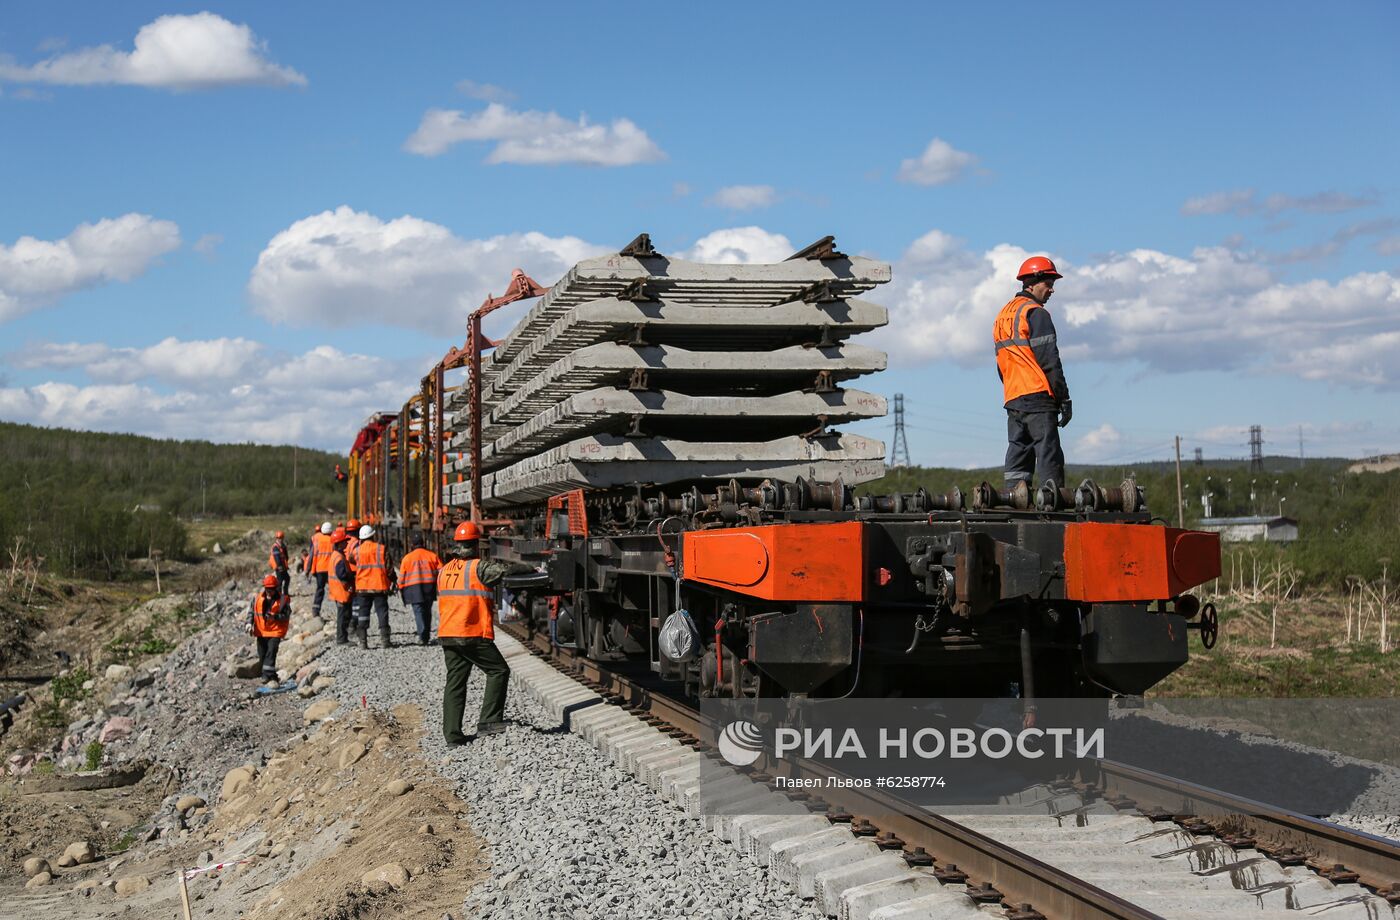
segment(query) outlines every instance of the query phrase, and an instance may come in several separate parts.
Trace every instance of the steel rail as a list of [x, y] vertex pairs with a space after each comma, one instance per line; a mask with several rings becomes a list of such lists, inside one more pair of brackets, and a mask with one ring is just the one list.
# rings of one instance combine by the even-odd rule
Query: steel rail
[[1143, 814], [1160, 819], [1200, 815], [1228, 844], [1251, 846], [1263, 854], [1287, 863], [1304, 863], [1330, 881], [1357, 881], [1394, 904], [1400, 903], [1400, 842], [1139, 768], [1111, 761], [1099, 761], [1100, 779], [1098, 787], [1106, 796], [1130, 800]]
[[[932, 854], [936, 865], [954, 867], [968, 876], [966, 884], [1028, 917], [1038, 912], [1051, 920], [1162, 920], [1161, 916], [944, 817], [922, 812], [912, 812], [894, 796], [862, 788], [828, 788], [826, 782], [817, 797], [829, 802], [834, 823], [843, 818], [860, 824], [876, 824], [853, 816], [876, 815], [885, 840], [896, 839], [908, 850]], [[561, 670], [586, 681], [606, 695], [635, 710], [698, 739], [716, 737], [715, 726], [693, 706], [651, 688], [596, 661], [551, 644], [547, 636], [529, 631], [522, 624], [503, 624], [504, 630]], [[794, 765], [806, 776], [845, 778], [832, 768], [799, 760]]]

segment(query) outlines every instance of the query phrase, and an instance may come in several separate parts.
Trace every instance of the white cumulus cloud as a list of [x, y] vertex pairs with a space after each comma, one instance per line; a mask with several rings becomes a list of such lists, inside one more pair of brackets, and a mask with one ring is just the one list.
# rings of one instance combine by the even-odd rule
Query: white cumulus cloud
[[944, 140], [934, 137], [920, 156], [903, 160], [895, 178], [902, 182], [928, 186], [947, 184], [957, 179], [977, 162], [977, 157], [970, 153], [958, 150]]
[[147, 347], [115, 349], [100, 343], [37, 344], [27, 349], [21, 368], [78, 370], [89, 378], [83, 384], [49, 381], [23, 387], [0, 386], [0, 418], [26, 423], [134, 433], [158, 437], [201, 438], [219, 442], [301, 443], [333, 450], [346, 450], [364, 418], [374, 411], [396, 411], [415, 387], [429, 359], [399, 360], [345, 352], [325, 344], [300, 354], [288, 354], [260, 343], [239, 339], [184, 341], [167, 339]]
[[745, 211], [769, 207], [777, 201], [777, 193], [772, 185], [734, 185], [721, 188], [710, 197], [706, 203], [718, 207], [740, 211]]
[[463, 240], [441, 225], [410, 216], [387, 220], [343, 206], [302, 219], [276, 235], [259, 255], [247, 288], [256, 311], [272, 321], [297, 325], [341, 325], [371, 323], [405, 326], [457, 337], [468, 315], [491, 293], [501, 294], [517, 266], [546, 287], [558, 279], [573, 263], [608, 250], [574, 237], [553, 238], [537, 232], [508, 234], [481, 240]]
[[457, 91], [471, 98], [488, 102], [510, 102], [515, 98], [515, 94], [503, 88], [493, 84], [464, 79], [455, 84]]
[[131, 52], [104, 45], [65, 52], [26, 67], [0, 59], [0, 81], [29, 82], [70, 85], [122, 84], [178, 90], [193, 90], [235, 85], [306, 85], [306, 78], [295, 70], [274, 63], [266, 55], [267, 47], [247, 25], [235, 24], [209, 11], [192, 15], [163, 15], [137, 31]]
[[[1148, 249], [1113, 254], [1079, 265], [1055, 258], [1064, 275], [1049, 305], [1073, 392], [1075, 361], [1132, 361], [1165, 372], [1207, 369], [1288, 374], [1318, 380], [1388, 389], [1400, 387], [1400, 279], [1386, 272], [1358, 273], [1340, 280], [1285, 283], [1276, 276], [1266, 256], [1208, 246], [1183, 257]], [[872, 336], [900, 361], [952, 360], [969, 367], [992, 366], [991, 324], [998, 310], [1017, 293], [1016, 268], [1032, 252], [1008, 243], [980, 252], [970, 250], [942, 231], [933, 231], [913, 243], [896, 265], [890, 292], [883, 299], [891, 307], [891, 324]]]
[[82, 223], [66, 237], [56, 240], [41, 240], [25, 235], [9, 246], [0, 243], [0, 323], [48, 305], [73, 292], [112, 281], [125, 282], [138, 277], [159, 257], [177, 248], [181, 243], [178, 225], [146, 215], [131, 213], [117, 218], [103, 219], [93, 224]]
[[470, 114], [457, 110], [430, 109], [424, 115], [418, 128], [404, 143], [404, 150], [424, 156], [438, 156], [455, 144], [468, 141], [495, 143], [485, 162], [531, 165], [579, 164], [604, 167], [616, 167], [663, 160], [665, 155], [643, 130], [627, 118], [617, 118], [607, 125], [590, 123], [584, 115], [574, 122], [554, 112], [515, 111], [494, 101], [483, 110]]
[[797, 251], [786, 236], [769, 232], [757, 226], [748, 226], [717, 230], [701, 238], [691, 247], [677, 254], [682, 258], [694, 261], [733, 264], [768, 263], [783, 261]]

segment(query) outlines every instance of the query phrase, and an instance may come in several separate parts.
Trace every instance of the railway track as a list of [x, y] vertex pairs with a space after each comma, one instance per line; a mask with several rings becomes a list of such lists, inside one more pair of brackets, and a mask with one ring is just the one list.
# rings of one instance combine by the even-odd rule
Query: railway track
[[[834, 826], [845, 825], [853, 835], [947, 885], [960, 885], [968, 902], [984, 911], [1001, 908], [1008, 920], [1144, 920], [1166, 916], [1233, 916], [1221, 891], [1195, 891], [1184, 879], [1179, 897], [1145, 896], [1117, 885], [1085, 878], [1072, 856], [1107, 847], [1101, 865], [1116, 865], [1121, 846], [1112, 843], [1083, 846], [1067, 837], [1057, 838], [1056, 826], [1121, 834], [1124, 815], [1154, 827], [1150, 837], [1174, 834], [1191, 841], [1192, 863], [1201, 876], [1227, 865], [1249, 865], [1249, 872], [1233, 881], [1258, 899], [1240, 907], [1240, 915], [1269, 918], [1270, 893], [1283, 891], [1277, 906], [1297, 917], [1296, 908], [1313, 906], [1295, 891], [1299, 866], [1315, 874], [1317, 890], [1343, 886], [1327, 917], [1394, 915], [1400, 902], [1400, 843], [1113, 762], [1102, 762], [1095, 784], [1067, 782], [1052, 788], [1051, 814], [1016, 816], [1025, 820], [958, 820], [909, 808], [884, 790], [841, 786], [842, 775], [827, 765], [798, 760], [789, 762], [805, 776], [823, 779], [819, 795], [797, 790], [787, 794], [808, 813], [822, 816]], [[503, 627], [536, 656], [682, 744], [718, 759], [702, 739], [715, 738], [717, 729], [692, 705], [666, 692], [649, 674], [634, 674], [550, 645], [548, 637], [531, 633], [520, 623]], [[764, 786], [772, 777], [750, 769], [749, 778]], [[749, 793], [739, 791], [730, 797], [739, 808]], [[1198, 897], [1200, 910], [1187, 905]]]

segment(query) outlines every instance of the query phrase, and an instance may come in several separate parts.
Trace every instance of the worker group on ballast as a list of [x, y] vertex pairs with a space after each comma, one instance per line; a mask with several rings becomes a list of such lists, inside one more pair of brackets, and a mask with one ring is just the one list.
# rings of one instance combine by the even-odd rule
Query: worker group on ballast
[[[316, 584], [312, 604], [313, 616], [319, 617], [327, 594], [336, 606], [336, 643], [342, 645], [356, 642], [367, 650], [371, 611], [377, 616], [381, 648], [393, 647], [389, 625], [388, 594], [396, 590], [414, 614], [418, 644], [442, 646], [447, 670], [443, 702], [443, 735], [449, 745], [465, 744], [469, 737], [463, 730], [467, 684], [474, 665], [486, 675], [485, 695], [474, 735], [489, 735], [502, 731], [510, 667], [494, 644], [495, 589], [507, 575], [534, 571], [533, 566], [479, 558], [479, 544], [483, 535], [479, 525], [466, 520], [455, 527], [448, 562], [424, 546], [422, 533], [409, 534], [410, 550], [397, 565], [371, 525], [352, 519], [340, 527], [324, 521], [312, 535], [309, 547], [302, 552], [297, 569]], [[283, 531], [278, 531], [269, 554], [270, 573], [250, 605], [246, 623], [247, 633], [255, 637], [263, 680], [276, 683], [276, 658], [281, 639], [288, 633], [291, 615], [289, 556]], [[439, 605], [437, 640], [431, 638], [434, 601]]]

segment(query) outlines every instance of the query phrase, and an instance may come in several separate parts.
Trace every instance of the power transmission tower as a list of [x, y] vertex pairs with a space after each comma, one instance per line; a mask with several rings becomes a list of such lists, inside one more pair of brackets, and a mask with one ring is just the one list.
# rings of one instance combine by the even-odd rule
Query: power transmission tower
[[1197, 446], [1194, 450], [1194, 464], [1197, 466], [1203, 466], [1203, 449]]
[[905, 429], [904, 400], [903, 393], [894, 395], [894, 424], [895, 430], [891, 452], [891, 467], [905, 467], [911, 464]]
[[1262, 426], [1254, 425], [1249, 428], [1250, 436], [1250, 472], [1263, 472], [1263, 453]]

